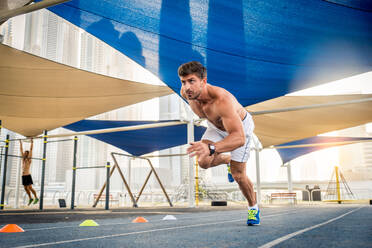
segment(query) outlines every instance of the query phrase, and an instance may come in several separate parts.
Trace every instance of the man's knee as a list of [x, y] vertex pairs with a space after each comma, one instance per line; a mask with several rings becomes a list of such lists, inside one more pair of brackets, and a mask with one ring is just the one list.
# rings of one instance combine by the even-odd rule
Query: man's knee
[[204, 159], [199, 159], [198, 162], [198, 164], [201, 168], [206, 169], [210, 167], [210, 162]]
[[232, 173], [232, 175], [235, 181], [239, 184], [244, 181], [247, 177], [243, 172], [231, 171]]
[[206, 169], [211, 167], [212, 165], [213, 159], [214, 161], [214, 156], [202, 156], [197, 158], [198, 160], [198, 164], [201, 168]]

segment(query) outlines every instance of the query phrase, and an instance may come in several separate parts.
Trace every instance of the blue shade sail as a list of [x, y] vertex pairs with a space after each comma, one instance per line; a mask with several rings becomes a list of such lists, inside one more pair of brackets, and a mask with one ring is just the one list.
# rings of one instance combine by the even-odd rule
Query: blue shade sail
[[178, 94], [180, 90], [180, 84], [177, 72], [178, 65], [188, 61], [197, 60], [205, 64], [208, 70], [208, 81], [213, 84], [225, 88], [233, 94], [244, 107], [249, 105], [284, 95], [291, 92], [372, 70], [372, 1], [332, 0], [269, 0], [236, 0], [232, 1], [220, 0], [151, 0], [74, 0], [48, 9], [90, 33], [127, 56], [156, 75]]
[[345, 142], [350, 142], [371, 140], [372, 142], [372, 138], [366, 137], [336, 137], [318, 136], [313, 137], [278, 145], [274, 146], [279, 148], [282, 146], [292, 146], [310, 144], [318, 144], [317, 146], [305, 147], [290, 148], [276, 149], [282, 158], [283, 164], [303, 155], [320, 150], [336, 146], [344, 145], [346, 144], [336, 144], [322, 145], [322, 143]]
[[[181, 145], [187, 144], [187, 124], [182, 124], [180, 125], [145, 129], [129, 131], [126, 131], [88, 135], [89, 136], [119, 148], [133, 155], [138, 156], [156, 151], [165, 149]], [[101, 129], [114, 128], [139, 125], [165, 122], [167, 121], [116, 121], [94, 120], [82, 120], [63, 127], [76, 132], [82, 131], [97, 130]], [[194, 126], [194, 134], [195, 140], [200, 140], [206, 128], [201, 126]]]

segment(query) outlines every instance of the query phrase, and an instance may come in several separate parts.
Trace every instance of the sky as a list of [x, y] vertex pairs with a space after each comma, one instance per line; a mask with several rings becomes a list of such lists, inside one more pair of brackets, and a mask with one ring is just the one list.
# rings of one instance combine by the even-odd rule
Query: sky
[[350, 77], [339, 80], [334, 81], [314, 87], [292, 93], [287, 95], [330, 95], [353, 94], [372, 94], [372, 71], [369, 72]]

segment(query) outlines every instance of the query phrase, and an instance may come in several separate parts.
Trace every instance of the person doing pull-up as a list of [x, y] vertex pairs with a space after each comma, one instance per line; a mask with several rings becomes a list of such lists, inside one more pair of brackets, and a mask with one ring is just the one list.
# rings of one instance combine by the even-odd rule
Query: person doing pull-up
[[[33, 188], [32, 186], [33, 182], [30, 171], [30, 170], [32, 159], [33, 141], [31, 138], [31, 143], [30, 150], [23, 151], [23, 147], [22, 142], [23, 141], [19, 140], [20, 144], [20, 150], [22, 158], [22, 183], [26, 192], [29, 197], [29, 199], [28, 206], [32, 203], [36, 204], [39, 200], [36, 192]], [[33, 199], [31, 193], [34, 195], [35, 199]]]
[[[256, 225], [260, 224], [259, 210], [257, 204], [252, 182], [249, 179], [246, 174], [246, 163], [250, 154], [250, 142], [253, 136], [254, 123], [251, 116], [230, 92], [222, 88], [207, 83], [207, 70], [200, 62], [193, 61], [181, 65], [178, 70], [178, 75], [182, 84], [181, 91], [181, 96], [186, 99], [194, 113], [200, 117], [208, 120], [208, 127], [200, 141], [191, 143], [187, 151], [192, 156], [197, 156], [198, 160], [199, 166], [205, 169], [222, 164], [228, 164], [228, 174], [230, 182], [237, 181], [241, 191], [248, 201], [248, 214], [247, 225]], [[231, 155], [225, 154], [230, 151]]]

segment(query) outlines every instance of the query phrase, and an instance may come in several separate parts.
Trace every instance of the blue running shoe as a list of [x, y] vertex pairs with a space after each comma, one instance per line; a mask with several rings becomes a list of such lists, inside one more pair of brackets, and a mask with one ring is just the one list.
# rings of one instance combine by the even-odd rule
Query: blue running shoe
[[231, 173], [231, 171], [230, 164], [227, 164], [228, 178], [228, 180], [230, 183], [234, 182], [234, 179]]
[[248, 210], [248, 214], [247, 225], [251, 226], [255, 225], [259, 225], [260, 223], [260, 218], [259, 213], [260, 215], [260, 210], [251, 209], [253, 210]]

